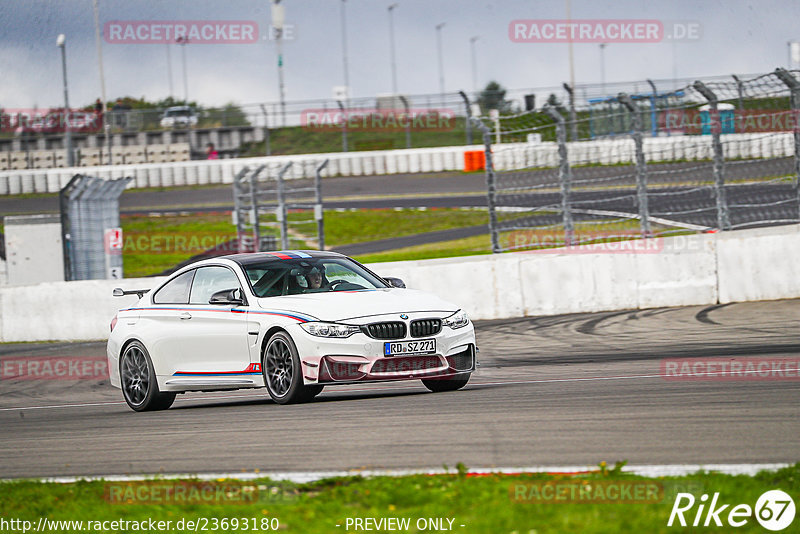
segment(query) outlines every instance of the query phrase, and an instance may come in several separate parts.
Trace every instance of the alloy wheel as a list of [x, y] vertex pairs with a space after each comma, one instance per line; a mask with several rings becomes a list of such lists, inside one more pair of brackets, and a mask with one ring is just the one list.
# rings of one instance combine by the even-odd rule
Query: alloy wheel
[[282, 397], [287, 394], [291, 386], [292, 382], [294, 368], [293, 363], [292, 354], [286, 342], [282, 339], [278, 338], [273, 340], [269, 345], [265, 360], [265, 372], [270, 390], [276, 397]]
[[135, 405], [141, 405], [147, 396], [151, 383], [151, 379], [150, 372], [146, 356], [138, 346], [134, 345], [128, 347], [122, 357], [121, 374], [122, 386], [126, 396], [131, 403]]

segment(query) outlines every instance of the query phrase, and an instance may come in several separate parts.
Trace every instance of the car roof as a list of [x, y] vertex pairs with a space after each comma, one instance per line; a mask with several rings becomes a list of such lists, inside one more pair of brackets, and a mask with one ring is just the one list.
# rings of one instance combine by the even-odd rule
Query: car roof
[[170, 279], [193, 269], [204, 266], [213, 265], [227, 265], [236, 264], [242, 267], [272, 260], [302, 259], [349, 258], [342, 254], [334, 252], [307, 250], [294, 250], [290, 251], [274, 251], [251, 253], [242, 253], [217, 256], [196, 261], [180, 268], [175, 271], [170, 275]]
[[264, 262], [266, 260], [306, 259], [340, 258], [347, 257], [339, 253], [327, 251], [305, 250], [289, 250], [285, 251], [271, 251], [252, 253], [244, 253], [227, 255], [218, 257], [217, 259], [225, 259], [233, 261], [243, 266]]

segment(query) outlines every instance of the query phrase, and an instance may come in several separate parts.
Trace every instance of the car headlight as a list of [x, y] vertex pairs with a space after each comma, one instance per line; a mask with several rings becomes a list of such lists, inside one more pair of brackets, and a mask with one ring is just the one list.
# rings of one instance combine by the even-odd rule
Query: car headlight
[[341, 338], [346, 338], [361, 331], [359, 326], [321, 322], [307, 322], [300, 325], [304, 330], [310, 334], [318, 337]]
[[461, 328], [469, 324], [469, 319], [467, 315], [463, 310], [460, 310], [448, 317], [442, 320], [442, 324], [452, 329], [456, 329]]

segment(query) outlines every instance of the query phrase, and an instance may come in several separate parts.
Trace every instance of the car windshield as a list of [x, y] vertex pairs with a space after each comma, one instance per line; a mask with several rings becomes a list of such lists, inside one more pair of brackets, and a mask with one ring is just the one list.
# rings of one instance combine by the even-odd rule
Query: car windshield
[[338, 291], [355, 291], [389, 287], [384, 282], [355, 262], [347, 258], [309, 258], [307, 259], [276, 259], [245, 265], [244, 268], [254, 293], [258, 297], [265, 297], [312, 293], [324, 293]]
[[187, 109], [171, 109], [166, 111], [166, 116], [190, 116], [192, 115], [191, 110]]

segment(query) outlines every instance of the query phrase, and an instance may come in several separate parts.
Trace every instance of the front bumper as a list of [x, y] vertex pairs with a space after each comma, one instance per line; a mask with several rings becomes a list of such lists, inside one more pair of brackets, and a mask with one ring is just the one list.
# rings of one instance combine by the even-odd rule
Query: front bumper
[[426, 339], [436, 339], [436, 353], [384, 356], [384, 342], [401, 340], [379, 340], [360, 333], [344, 339], [321, 338], [310, 335], [299, 327], [292, 334], [300, 356], [305, 384], [335, 384], [445, 377], [474, 371], [476, 366], [476, 344], [473, 326], [469, 325], [455, 330], [445, 328], [437, 334]]
[[471, 343], [462, 351], [453, 355], [445, 357], [436, 354], [422, 355], [392, 356], [370, 362], [362, 362], [354, 361], [350, 358], [343, 358], [335, 356], [326, 356], [322, 358], [317, 384], [349, 383], [388, 380], [396, 380], [430, 378], [441, 378], [474, 371], [475, 367], [475, 347]]

